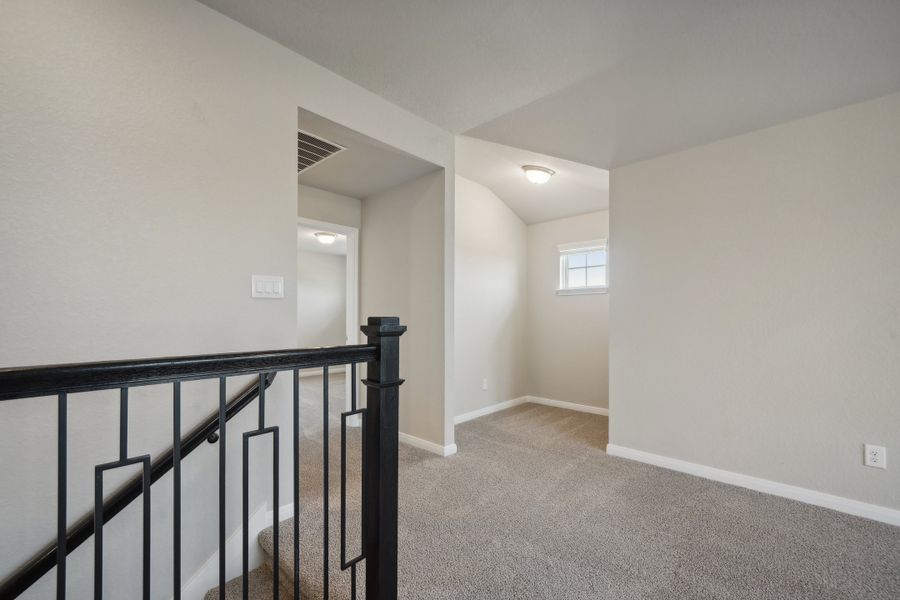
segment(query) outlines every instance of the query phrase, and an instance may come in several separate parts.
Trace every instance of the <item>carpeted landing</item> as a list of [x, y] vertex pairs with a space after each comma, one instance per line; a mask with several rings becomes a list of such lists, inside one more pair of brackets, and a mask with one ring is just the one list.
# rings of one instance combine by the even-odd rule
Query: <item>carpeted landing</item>
[[[399, 598], [410, 600], [512, 599], [583, 600], [679, 599], [900, 600], [900, 528], [605, 455], [607, 418], [536, 405], [524, 405], [462, 424], [455, 429], [459, 453], [445, 459], [401, 444], [399, 551]], [[303, 379], [302, 501], [301, 526], [302, 598], [323, 598], [323, 531], [321, 378]], [[343, 405], [343, 379], [332, 378], [330, 427], [329, 598], [349, 599], [349, 572], [339, 570], [339, 477], [340, 409]], [[358, 429], [351, 429], [348, 456], [348, 559], [359, 551]], [[282, 598], [292, 598], [293, 521], [281, 523]], [[271, 598], [271, 572], [266, 564], [252, 575], [251, 598]], [[271, 528], [260, 535], [259, 542], [271, 565], [273, 552]], [[240, 598], [240, 581], [229, 583], [227, 598]], [[358, 598], [364, 598], [364, 564], [360, 564]]]

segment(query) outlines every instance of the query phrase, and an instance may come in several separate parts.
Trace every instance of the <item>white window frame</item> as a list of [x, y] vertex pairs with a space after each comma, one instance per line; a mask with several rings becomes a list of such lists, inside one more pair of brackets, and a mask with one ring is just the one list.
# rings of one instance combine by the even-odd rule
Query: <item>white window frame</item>
[[[607, 239], [597, 239], [588, 241], [560, 244], [558, 248], [559, 254], [559, 281], [556, 295], [562, 295], [604, 294], [608, 293], [609, 271], [609, 253]], [[573, 288], [567, 287], [568, 255], [598, 250], [606, 252], [606, 277], [607, 285], [601, 286], [577, 287]]]

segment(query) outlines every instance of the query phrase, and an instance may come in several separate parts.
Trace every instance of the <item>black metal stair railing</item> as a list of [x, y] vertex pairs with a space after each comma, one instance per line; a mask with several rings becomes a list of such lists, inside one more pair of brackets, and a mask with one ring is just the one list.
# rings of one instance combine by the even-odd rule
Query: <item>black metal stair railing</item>
[[[324, 445], [323, 486], [324, 501], [323, 564], [324, 597], [328, 599], [328, 366], [349, 365], [355, 382], [357, 363], [367, 363], [367, 400], [365, 408], [358, 408], [354, 384], [350, 410], [341, 414], [340, 569], [350, 570], [351, 598], [356, 598], [356, 566], [363, 560], [366, 564], [365, 592], [367, 600], [397, 600], [398, 390], [403, 381], [399, 377], [399, 338], [406, 329], [396, 317], [370, 317], [362, 330], [367, 335], [367, 345], [258, 352], [0, 369], [0, 402], [53, 395], [57, 396], [57, 539], [0, 583], [0, 599], [16, 598], [56, 567], [56, 599], [66, 598], [66, 563], [68, 555], [93, 534], [94, 538], [94, 599], [103, 598], [103, 525], [139, 496], [143, 496], [142, 582], [143, 598], [150, 598], [152, 515], [150, 509], [151, 485], [169, 471], [173, 471], [173, 599], [181, 600], [181, 558], [182, 510], [181, 461], [206, 440], [219, 443], [219, 597], [224, 600], [226, 577], [226, 423], [252, 401], [258, 400], [258, 428], [242, 433], [243, 598], [248, 598], [249, 442], [254, 436], [272, 436], [274, 538], [273, 599], [279, 599], [278, 487], [279, 425], [266, 425], [266, 391], [279, 371], [290, 371], [293, 379], [292, 448], [294, 516], [294, 598], [300, 598], [300, 453], [299, 370], [322, 367], [324, 377]], [[95, 467], [94, 511], [68, 528], [67, 499], [68, 417], [72, 393], [119, 388], [119, 458]], [[154, 460], [150, 455], [128, 456], [129, 389], [138, 386], [172, 384], [173, 447]], [[357, 557], [346, 560], [346, 420], [356, 414], [362, 421], [362, 551]], [[219, 410], [181, 438], [181, 382], [202, 379], [219, 379]], [[104, 500], [103, 479], [107, 471], [135, 464], [142, 464], [142, 472]], [[259, 380], [230, 402], [226, 400], [227, 377], [255, 374]]]

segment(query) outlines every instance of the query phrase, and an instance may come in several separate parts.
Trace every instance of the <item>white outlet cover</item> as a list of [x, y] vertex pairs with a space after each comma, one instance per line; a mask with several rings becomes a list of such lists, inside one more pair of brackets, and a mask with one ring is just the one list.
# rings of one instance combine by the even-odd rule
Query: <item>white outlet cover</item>
[[886, 469], [886, 448], [882, 446], [878, 446], [871, 444], [864, 444], [864, 465], [870, 467]]

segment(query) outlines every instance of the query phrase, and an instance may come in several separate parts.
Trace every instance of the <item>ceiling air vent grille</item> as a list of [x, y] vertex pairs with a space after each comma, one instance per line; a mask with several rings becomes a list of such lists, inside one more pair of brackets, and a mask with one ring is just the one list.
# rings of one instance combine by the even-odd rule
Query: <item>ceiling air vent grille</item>
[[344, 150], [346, 148], [339, 145], [304, 131], [298, 129], [298, 174], [301, 173], [324, 160]]

